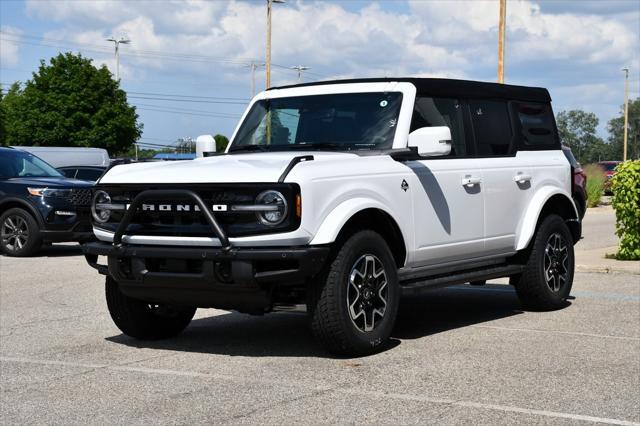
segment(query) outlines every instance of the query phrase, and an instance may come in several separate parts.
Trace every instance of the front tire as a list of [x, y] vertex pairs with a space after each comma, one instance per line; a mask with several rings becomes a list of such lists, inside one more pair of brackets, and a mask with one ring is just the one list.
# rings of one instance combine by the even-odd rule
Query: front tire
[[566, 301], [571, 291], [574, 274], [574, 250], [572, 236], [564, 220], [559, 215], [550, 215], [544, 218], [537, 231], [531, 246], [531, 251], [523, 273], [512, 277], [510, 283], [514, 285], [521, 302], [529, 309], [545, 311], [559, 309], [566, 306]]
[[142, 340], [155, 340], [173, 337], [181, 333], [188, 325], [196, 312], [196, 308], [190, 307], [161, 304], [153, 304], [129, 297], [122, 293], [117, 282], [112, 277], [106, 277], [106, 298], [109, 312], [115, 324], [125, 335]]
[[38, 224], [31, 214], [20, 208], [13, 208], [8, 210], [0, 216], [0, 250], [8, 256], [19, 257], [24, 257], [32, 255], [38, 251], [42, 245], [42, 241]]
[[356, 233], [346, 240], [324, 272], [315, 281], [310, 289], [311, 297], [308, 310], [311, 318], [311, 327], [314, 334], [327, 350], [337, 355], [348, 356], [359, 356], [375, 353], [388, 341], [396, 319], [400, 296], [400, 292], [395, 261], [384, 239], [373, 231], [365, 230]]

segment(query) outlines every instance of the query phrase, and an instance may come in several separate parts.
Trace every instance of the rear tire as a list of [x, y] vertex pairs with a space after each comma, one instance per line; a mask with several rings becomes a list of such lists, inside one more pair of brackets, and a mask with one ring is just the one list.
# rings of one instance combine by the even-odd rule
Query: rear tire
[[173, 337], [181, 333], [188, 326], [197, 309], [193, 307], [149, 303], [126, 296], [120, 291], [118, 283], [110, 277], [106, 277], [106, 296], [109, 312], [115, 324], [125, 335], [142, 340], [155, 340]]
[[366, 230], [357, 232], [346, 240], [326, 269], [312, 284], [308, 309], [313, 333], [326, 349], [334, 354], [344, 356], [361, 356], [377, 352], [389, 339], [397, 314], [400, 292], [395, 261], [384, 239], [373, 231]]
[[24, 257], [32, 255], [38, 251], [42, 244], [42, 240], [38, 224], [34, 217], [26, 211], [20, 208], [13, 208], [8, 210], [0, 216], [0, 249], [6, 256], [20, 257]]
[[531, 244], [531, 250], [523, 273], [511, 277], [510, 283], [515, 286], [516, 291], [521, 301], [527, 308], [535, 310], [555, 310], [566, 306], [566, 301], [571, 291], [574, 274], [574, 250], [572, 236], [564, 220], [559, 215], [549, 215], [543, 219]]

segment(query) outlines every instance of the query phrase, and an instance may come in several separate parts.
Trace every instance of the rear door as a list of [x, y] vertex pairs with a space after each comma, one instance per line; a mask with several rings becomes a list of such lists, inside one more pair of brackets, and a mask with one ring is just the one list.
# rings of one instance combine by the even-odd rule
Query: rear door
[[559, 149], [559, 142], [556, 136], [553, 114], [549, 104], [498, 100], [471, 100], [469, 103], [474, 132], [478, 164], [482, 165], [485, 181], [485, 247], [488, 254], [507, 254], [515, 252], [516, 234], [521, 220], [535, 192], [536, 187], [544, 177], [542, 170], [549, 166], [546, 155], [528, 152]]

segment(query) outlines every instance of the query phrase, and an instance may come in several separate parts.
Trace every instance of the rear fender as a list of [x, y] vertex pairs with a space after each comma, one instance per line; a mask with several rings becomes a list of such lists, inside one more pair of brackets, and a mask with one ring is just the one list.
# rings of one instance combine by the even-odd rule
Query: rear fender
[[544, 207], [551, 198], [557, 195], [564, 197], [570, 204], [573, 210], [572, 217], [565, 217], [566, 220], [579, 220], [579, 215], [571, 196], [568, 192], [556, 187], [547, 186], [539, 190], [534, 196], [527, 207], [518, 227], [516, 242], [516, 250], [521, 250], [527, 247], [533, 236], [541, 213]]

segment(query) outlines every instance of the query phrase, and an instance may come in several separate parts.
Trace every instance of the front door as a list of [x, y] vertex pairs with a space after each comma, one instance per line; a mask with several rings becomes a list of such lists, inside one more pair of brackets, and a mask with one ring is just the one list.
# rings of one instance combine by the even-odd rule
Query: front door
[[448, 158], [407, 162], [413, 173], [412, 177], [415, 241], [415, 266], [425, 266], [482, 256], [484, 249], [484, 205], [483, 176], [481, 168], [476, 166], [473, 160]]
[[452, 137], [452, 150], [450, 156], [406, 162], [412, 172], [410, 185], [412, 189], [415, 238], [415, 253], [412, 266], [430, 266], [457, 260], [481, 257], [484, 251], [484, 202], [483, 173], [481, 167], [471, 158], [463, 158], [469, 156], [469, 140], [466, 136], [464, 113], [464, 104], [458, 99], [426, 97], [417, 96], [411, 127], [412, 131], [422, 127], [439, 126], [449, 126]]

